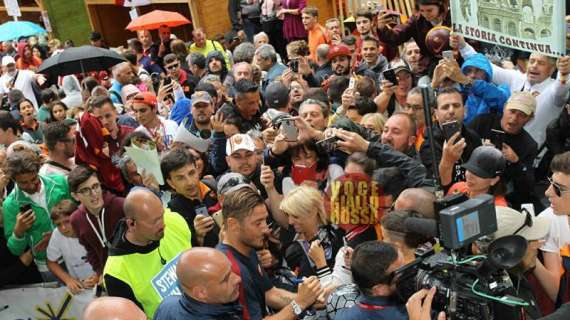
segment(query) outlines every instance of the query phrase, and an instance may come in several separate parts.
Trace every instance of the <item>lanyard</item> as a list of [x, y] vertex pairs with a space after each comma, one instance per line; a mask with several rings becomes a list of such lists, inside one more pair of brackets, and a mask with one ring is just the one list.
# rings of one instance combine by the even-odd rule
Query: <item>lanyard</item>
[[383, 310], [384, 308], [383, 306], [379, 306], [375, 305], [367, 304], [360, 302], [356, 304], [361, 308], [367, 310]]
[[99, 232], [92, 222], [88, 215], [90, 215], [90, 214], [86, 212], [86, 218], [88, 222], [101, 244], [104, 249], [106, 247], [107, 239], [105, 233], [105, 222], [104, 220], [105, 208], [102, 208], [101, 215], [101, 219], [99, 219], [99, 216], [96, 216], [98, 225], [100, 230], [101, 234]]

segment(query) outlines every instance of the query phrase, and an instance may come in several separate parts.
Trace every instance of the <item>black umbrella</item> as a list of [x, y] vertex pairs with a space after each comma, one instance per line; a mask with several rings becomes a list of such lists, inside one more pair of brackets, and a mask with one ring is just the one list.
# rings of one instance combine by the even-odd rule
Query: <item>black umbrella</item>
[[87, 45], [83, 46], [70, 48], [45, 60], [40, 66], [37, 72], [57, 76], [62, 76], [71, 74], [86, 73], [84, 72], [106, 70], [119, 63], [126, 61], [122, 56], [115, 52], [110, 50]]

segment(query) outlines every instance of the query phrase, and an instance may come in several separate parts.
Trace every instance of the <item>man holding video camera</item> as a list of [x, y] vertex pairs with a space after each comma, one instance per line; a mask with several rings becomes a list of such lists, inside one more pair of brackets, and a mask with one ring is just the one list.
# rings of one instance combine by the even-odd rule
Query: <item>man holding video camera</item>
[[347, 309], [342, 309], [336, 314], [336, 318], [345, 320], [376, 319], [388, 319], [392, 320], [409, 319], [403, 305], [400, 305], [392, 298], [396, 290], [396, 285], [394, 280], [395, 270], [404, 265], [404, 259], [402, 254], [394, 245], [379, 241], [367, 241], [357, 246], [352, 254], [351, 269], [353, 280], [363, 294], [359, 299], [357, 304]]
[[533, 162], [537, 152], [537, 144], [524, 127], [533, 117], [536, 107], [536, 99], [530, 92], [515, 92], [505, 104], [503, 115], [492, 113], [478, 115], [468, 126], [479, 134], [486, 144], [492, 144], [501, 151], [507, 162], [507, 166], [503, 175], [503, 180], [510, 185], [507, 197], [513, 208], [520, 208], [521, 203], [534, 202], [533, 186], [535, 181], [534, 176]]

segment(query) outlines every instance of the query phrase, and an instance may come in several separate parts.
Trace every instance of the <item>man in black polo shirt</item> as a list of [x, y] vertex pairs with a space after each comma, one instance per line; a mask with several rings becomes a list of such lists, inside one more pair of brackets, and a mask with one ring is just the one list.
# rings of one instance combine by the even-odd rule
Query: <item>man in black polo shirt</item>
[[235, 98], [233, 103], [224, 105], [220, 110], [224, 115], [224, 119], [234, 118], [238, 118], [240, 122], [240, 129], [241, 133], [245, 133], [251, 129], [255, 129], [259, 130], [263, 129], [263, 125], [261, 121], [261, 114], [260, 109], [261, 97], [258, 86], [252, 81], [248, 79], [241, 79], [234, 84]]
[[533, 187], [535, 181], [534, 177], [533, 162], [537, 153], [537, 144], [524, 127], [533, 117], [536, 107], [536, 98], [529, 92], [515, 92], [505, 104], [503, 116], [493, 113], [479, 115], [470, 123], [469, 127], [477, 132], [483, 140], [487, 140], [501, 150], [507, 162], [507, 166], [502, 178], [509, 185], [507, 197], [512, 207], [519, 209], [521, 204], [534, 201]]
[[239, 301], [242, 306], [244, 318], [255, 319], [261, 319], [267, 315], [267, 307], [277, 310], [281, 310], [275, 317], [279, 319], [294, 319], [298, 317], [313, 304], [321, 293], [320, 285], [316, 277], [305, 278], [302, 284], [309, 287], [312, 294], [296, 294], [274, 287], [266, 273], [260, 265], [256, 251], [265, 247], [266, 236], [269, 232], [267, 221], [268, 213], [263, 198], [255, 191], [247, 187], [228, 193], [224, 198], [223, 208], [224, 226], [224, 240], [217, 248], [226, 254], [232, 265], [232, 271], [241, 277]]
[[175, 192], [168, 204], [169, 209], [178, 213], [185, 218], [192, 232], [192, 237], [191, 241], [193, 246], [202, 246], [215, 247], [219, 241], [218, 235], [219, 229], [210, 214], [216, 212], [218, 202], [216, 193], [200, 180], [193, 156], [189, 152], [183, 148], [176, 148], [164, 155], [161, 161], [161, 171], [169, 187]]
[[[434, 113], [437, 120], [433, 127], [433, 136], [434, 142], [430, 141], [429, 136], [425, 135], [425, 140], [420, 149], [420, 157], [422, 162], [428, 171], [428, 175], [432, 175], [434, 166], [438, 166], [442, 186], [448, 187], [453, 183], [465, 180], [465, 169], [461, 168], [461, 164], [466, 162], [470, 157], [473, 150], [481, 145], [481, 140], [477, 133], [463, 125], [465, 111], [462, 94], [456, 89], [451, 87], [440, 90], [437, 96], [437, 105]], [[441, 125], [455, 120], [460, 127], [460, 132], [456, 133], [447, 140]], [[437, 163], [433, 164], [430, 148], [432, 142], [434, 145]]]

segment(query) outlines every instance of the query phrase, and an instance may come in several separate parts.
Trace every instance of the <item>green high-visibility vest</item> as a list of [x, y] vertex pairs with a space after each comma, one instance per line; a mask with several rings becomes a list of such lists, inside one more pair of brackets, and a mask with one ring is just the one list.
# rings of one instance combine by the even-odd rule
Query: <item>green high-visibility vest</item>
[[109, 256], [106, 262], [103, 273], [111, 276], [124, 282], [130, 286], [136, 298], [143, 307], [148, 318], [152, 319], [155, 311], [163, 299], [170, 295], [180, 295], [181, 293], [177, 283], [176, 266], [180, 254], [191, 247], [191, 233], [186, 221], [182, 216], [165, 208], [164, 219], [165, 231], [158, 248], [146, 254], [136, 253], [125, 255]]

